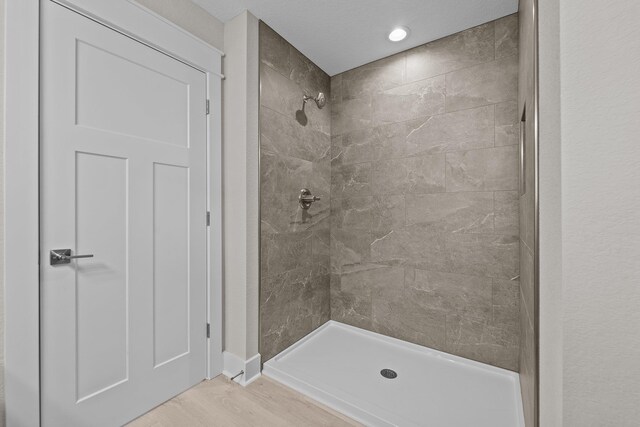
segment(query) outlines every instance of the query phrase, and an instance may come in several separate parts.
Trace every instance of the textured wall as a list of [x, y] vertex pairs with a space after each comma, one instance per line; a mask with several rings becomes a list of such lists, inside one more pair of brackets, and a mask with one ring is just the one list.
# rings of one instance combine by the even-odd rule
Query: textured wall
[[519, 359], [522, 396], [526, 426], [532, 427], [537, 425], [537, 404], [536, 390], [537, 386], [535, 312], [537, 293], [535, 286], [535, 211], [535, 165], [534, 161], [536, 154], [535, 116], [537, 112], [536, 97], [536, 63], [534, 10], [535, 6], [534, 0], [521, 0], [520, 5], [520, 44], [518, 113], [519, 117], [525, 116], [525, 120], [522, 124], [524, 132], [524, 193], [519, 197], [520, 211], [520, 260], [521, 284], [520, 301], [521, 305], [520, 316], [521, 343]]
[[[330, 157], [330, 105], [319, 111], [313, 102], [307, 104], [304, 115], [301, 111], [303, 94], [314, 95], [321, 91], [328, 95], [330, 87], [329, 77], [265, 24], [260, 23], [260, 82], [261, 86], [260, 107], [261, 181], [261, 350], [263, 363], [328, 320], [330, 315], [329, 280], [329, 201], [331, 166]], [[311, 189], [313, 194], [323, 198], [307, 211], [302, 210], [297, 203], [298, 192], [304, 187]]]
[[567, 427], [598, 426], [638, 426], [640, 421], [640, 122], [640, 3], [636, 0], [611, 0], [606, 2], [560, 1], [562, 175], [563, 295], [563, 384], [564, 390], [563, 425]]
[[340, 74], [331, 79], [332, 111], [331, 253], [331, 313], [333, 319], [423, 345], [514, 370], [518, 370], [519, 336], [519, 283], [508, 280], [518, 274], [519, 231], [518, 220], [518, 121], [517, 106], [518, 82], [518, 20], [515, 14]]

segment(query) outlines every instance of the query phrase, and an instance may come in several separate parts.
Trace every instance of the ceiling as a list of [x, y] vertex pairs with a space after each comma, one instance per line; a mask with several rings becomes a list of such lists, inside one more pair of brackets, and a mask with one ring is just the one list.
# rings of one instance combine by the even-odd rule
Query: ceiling
[[[495, 19], [516, 12], [518, 7], [518, 0], [192, 0], [225, 23], [246, 9], [269, 25], [331, 76], [355, 67]], [[391, 43], [386, 37], [394, 26], [404, 26], [410, 28], [410, 35], [403, 42]]]

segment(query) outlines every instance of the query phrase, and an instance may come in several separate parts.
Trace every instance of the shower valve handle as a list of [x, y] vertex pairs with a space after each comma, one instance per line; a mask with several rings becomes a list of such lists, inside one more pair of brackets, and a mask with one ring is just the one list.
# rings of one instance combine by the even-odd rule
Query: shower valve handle
[[299, 200], [299, 204], [302, 209], [307, 210], [309, 209], [312, 203], [321, 200], [320, 197], [314, 196], [312, 195], [310, 190], [305, 188], [304, 188], [300, 190]]

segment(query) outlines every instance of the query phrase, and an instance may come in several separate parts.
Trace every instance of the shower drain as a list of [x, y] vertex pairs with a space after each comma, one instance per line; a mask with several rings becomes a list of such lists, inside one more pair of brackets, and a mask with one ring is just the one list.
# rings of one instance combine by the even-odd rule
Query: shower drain
[[397, 377], [397, 373], [393, 370], [389, 369], [382, 369], [380, 372], [381, 375], [385, 378], [390, 379], [394, 379]]

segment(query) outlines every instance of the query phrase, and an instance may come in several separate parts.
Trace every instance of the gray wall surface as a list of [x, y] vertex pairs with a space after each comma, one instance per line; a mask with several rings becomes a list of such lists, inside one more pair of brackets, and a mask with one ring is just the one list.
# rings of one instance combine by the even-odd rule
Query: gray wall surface
[[521, 344], [519, 357], [520, 373], [520, 381], [526, 427], [532, 427], [537, 425], [536, 379], [537, 373], [535, 332], [536, 318], [535, 260], [535, 217], [536, 213], [535, 204], [536, 177], [534, 160], [536, 156], [535, 116], [537, 112], [536, 97], [536, 65], [534, 9], [536, 3], [532, 0], [521, 0], [520, 5], [520, 59], [518, 109], [518, 117], [527, 119], [522, 123], [524, 134], [524, 191], [519, 198], [520, 224], [520, 266], [521, 282], [520, 302], [521, 306], [520, 315]]
[[[264, 23], [260, 23], [260, 72], [261, 216], [261, 316], [260, 321], [262, 362], [266, 361], [330, 319], [329, 236], [329, 216], [331, 167], [330, 152], [330, 104], [319, 110], [313, 102], [309, 102], [302, 112], [304, 94], [315, 96], [321, 91], [329, 96], [330, 82], [328, 76]], [[300, 188], [310, 188], [314, 195], [321, 197], [308, 211], [302, 210], [297, 203]]]
[[512, 370], [518, 370], [519, 338], [519, 282], [509, 280], [518, 274], [519, 233], [518, 216], [518, 16], [512, 15], [331, 77], [332, 86], [331, 289], [331, 319]]
[[[328, 77], [265, 25], [261, 29], [262, 274], [261, 287], [261, 353], [265, 361], [327, 320], [331, 319], [516, 371], [519, 361], [519, 282], [510, 280], [519, 272], [518, 177], [518, 16], [512, 15], [331, 77], [330, 104], [323, 110], [307, 104], [308, 123], [303, 126], [296, 119], [303, 93], [329, 92]], [[324, 199], [307, 211], [300, 210], [295, 201], [300, 187], [307, 186]], [[330, 257], [330, 293], [327, 285]]]

